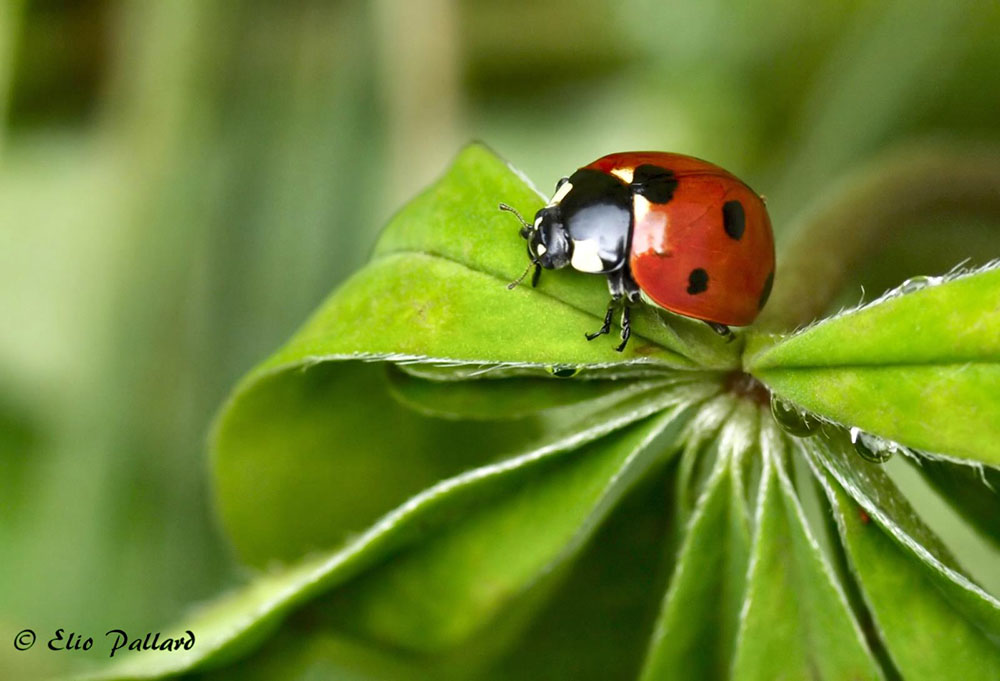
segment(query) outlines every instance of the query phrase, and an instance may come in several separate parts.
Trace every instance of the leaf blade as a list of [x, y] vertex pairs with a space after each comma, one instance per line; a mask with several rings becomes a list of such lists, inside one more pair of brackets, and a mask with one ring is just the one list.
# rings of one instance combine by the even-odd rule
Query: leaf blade
[[992, 640], [1000, 642], [1000, 599], [984, 590], [967, 575], [938, 536], [931, 531], [879, 465], [862, 461], [855, 455], [845, 434], [839, 433], [820, 441], [810, 439], [797, 441], [821, 483], [826, 473], [883, 528], [904, 552], [913, 557], [926, 571], [927, 577], [946, 598], [951, 606], [971, 621]]
[[[640, 678], [644, 681], [660, 679], [726, 679], [732, 657], [750, 547], [750, 520], [742, 503], [742, 491], [737, 481], [738, 459], [748, 453], [751, 441], [723, 435], [719, 436], [721, 452], [711, 476], [704, 487], [688, 526], [669, 588], [665, 596]], [[753, 423], [752, 415], [740, 411], [729, 425], [730, 430], [739, 431], [750, 428]]]
[[454, 530], [424, 541], [407, 554], [401, 555], [353, 587], [337, 605], [345, 625], [392, 646], [429, 654], [455, 645], [478, 631], [507, 603], [541, 576], [551, 572], [579, 550], [615, 503], [660, 455], [648, 450], [653, 440], [672, 422], [679, 431], [674, 413], [630, 426], [623, 433], [587, 445], [510, 496], [465, 516]]
[[[425, 490], [385, 516], [342, 548], [308, 557], [295, 564], [270, 574], [258, 575], [251, 583], [196, 613], [184, 624], [169, 630], [179, 632], [197, 626], [199, 644], [182, 654], [167, 656], [136, 655], [126, 658], [89, 678], [106, 679], [154, 678], [204, 668], [241, 656], [254, 647], [293, 609], [328, 592], [391, 554], [420, 541], [430, 527], [445, 523], [460, 522], [470, 507], [488, 505], [523, 480], [533, 476], [551, 461], [578, 452], [563, 453], [570, 444], [527, 451], [515, 458], [468, 471]], [[638, 433], [680, 426], [687, 418], [689, 402], [679, 402], [670, 412], [632, 429]], [[622, 494], [654, 460], [647, 455], [640, 466], [630, 468], [628, 475], [614, 478], [613, 493]], [[606, 512], [612, 505], [613, 498], [602, 496], [601, 508]], [[592, 532], [599, 517], [589, 517], [588, 526]], [[586, 464], [586, 457], [575, 457]]]
[[913, 448], [998, 465], [1000, 456], [1000, 381], [1000, 268], [994, 266], [908, 293], [891, 295], [866, 307], [837, 316], [784, 339], [754, 338], [747, 362], [748, 370], [769, 386], [778, 396], [838, 423], [855, 427]]
[[[738, 680], [787, 678], [840, 679], [882, 679], [883, 675], [866, 644], [844, 594], [837, 585], [832, 567], [828, 564], [810, 530], [783, 463], [784, 445], [773, 424], [768, 424], [763, 433], [764, 468], [758, 500], [755, 539], [732, 678]], [[795, 597], [788, 597], [789, 586], [794, 589]]]
[[[942, 594], [926, 569], [874, 523], [865, 521], [857, 506], [832, 475], [819, 473], [820, 480], [828, 496], [855, 575], [889, 654], [902, 676], [916, 681], [946, 678], [995, 679], [1000, 665], [1000, 647], [972, 622], [954, 609], [954, 603]], [[906, 594], [907, 607], [900, 608], [899, 594]]]

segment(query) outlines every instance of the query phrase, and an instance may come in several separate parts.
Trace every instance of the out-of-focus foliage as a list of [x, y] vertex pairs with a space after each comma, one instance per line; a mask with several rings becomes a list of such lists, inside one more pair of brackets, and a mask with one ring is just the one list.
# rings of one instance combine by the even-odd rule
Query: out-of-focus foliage
[[[237, 569], [218, 536], [206, 486], [205, 439], [212, 413], [237, 378], [293, 331], [329, 290], [366, 259], [379, 226], [414, 192], [429, 182], [468, 138], [483, 138], [547, 188], [560, 176], [603, 153], [628, 148], [666, 149], [713, 159], [765, 192], [779, 235], [840, 176], [898, 144], [933, 139], [976, 143], [1000, 138], [995, 102], [1000, 101], [1000, 7], [979, 1], [721, 2], [468, 0], [296, 2], [275, 3], [10, 0], [0, 10], [0, 375], [0, 631], [73, 629], [100, 637], [109, 627], [147, 631], [235, 580]], [[983, 260], [1000, 254], [994, 224], [951, 217], [967, 248], [914, 268], [908, 243], [888, 244], [877, 271], [863, 276], [870, 289], [884, 269], [937, 274], [967, 255]], [[0, 676], [18, 677], [80, 663], [87, 655], [16, 654], [6, 643], [0, 646]]]

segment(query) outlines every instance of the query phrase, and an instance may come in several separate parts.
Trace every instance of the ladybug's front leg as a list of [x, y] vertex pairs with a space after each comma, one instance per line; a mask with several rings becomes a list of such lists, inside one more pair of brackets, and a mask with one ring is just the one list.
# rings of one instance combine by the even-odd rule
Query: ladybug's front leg
[[609, 302], [604, 319], [602, 327], [597, 332], [585, 334], [588, 341], [593, 340], [601, 335], [609, 333], [612, 319], [616, 304], [617, 304], [621, 296], [616, 297], [612, 294], [612, 298]]

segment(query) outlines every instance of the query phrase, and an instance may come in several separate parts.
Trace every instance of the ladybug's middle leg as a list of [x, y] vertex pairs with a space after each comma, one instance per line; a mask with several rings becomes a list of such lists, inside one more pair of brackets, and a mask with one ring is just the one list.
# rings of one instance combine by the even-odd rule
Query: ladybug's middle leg
[[626, 267], [621, 269], [608, 273], [607, 278], [609, 290], [611, 296], [602, 326], [597, 332], [585, 334], [588, 340], [592, 340], [604, 334], [609, 334], [615, 307], [622, 302], [621, 333], [622, 343], [615, 349], [619, 352], [623, 351], [631, 335], [630, 320], [630, 304], [639, 301], [639, 290]]
[[592, 340], [604, 334], [609, 333], [614, 312], [616, 306], [622, 299], [626, 292], [621, 270], [617, 270], [607, 274], [607, 281], [609, 290], [611, 297], [607, 308], [602, 327], [597, 332], [586, 334], [587, 340]]

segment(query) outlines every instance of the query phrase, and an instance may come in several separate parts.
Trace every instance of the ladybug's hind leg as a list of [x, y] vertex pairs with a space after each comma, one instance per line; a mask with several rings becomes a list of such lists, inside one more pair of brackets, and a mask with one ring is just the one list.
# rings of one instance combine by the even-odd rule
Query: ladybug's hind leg
[[733, 331], [726, 325], [714, 322], [705, 321], [705, 323], [714, 331], [721, 336], [726, 339], [726, 342], [732, 342], [735, 338]]

